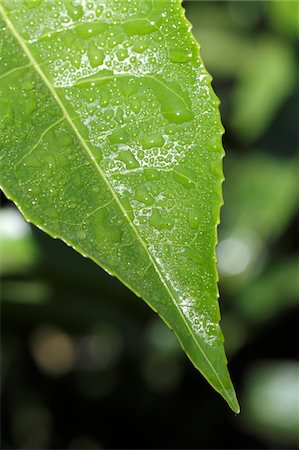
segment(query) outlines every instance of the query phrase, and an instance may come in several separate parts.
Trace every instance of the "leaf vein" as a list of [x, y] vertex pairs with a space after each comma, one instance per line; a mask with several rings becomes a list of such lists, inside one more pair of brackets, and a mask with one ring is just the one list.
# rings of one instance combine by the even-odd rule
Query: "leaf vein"
[[29, 63], [29, 64], [21, 66], [14, 68], [9, 71], [5, 73], [0, 76], [0, 80], [1, 80], [14, 73], [20, 70], [22, 70], [30, 67], [31, 65], [31, 63]]
[[[171, 88], [164, 82], [159, 79], [153, 75], [145, 73], [144, 74], [136, 75], [129, 73], [119, 73], [115, 74], [99, 77], [89, 77], [83, 78], [76, 82], [71, 84], [69, 87], [79, 86], [88, 83], [93, 83], [99, 81], [106, 81], [124, 77], [137, 78], [151, 79], [163, 86], [167, 90], [173, 94], [182, 101], [188, 111], [192, 113], [189, 106], [186, 102], [184, 98], [177, 92]], [[175, 112], [173, 111], [164, 111], [167, 112]]]
[[31, 154], [33, 153], [33, 152], [38, 146], [42, 141], [48, 132], [53, 128], [62, 122], [65, 118], [64, 114], [60, 119], [56, 120], [54, 123], [47, 127], [47, 129], [43, 131], [43, 132], [37, 141], [31, 148], [18, 162], [15, 166], [15, 171], [21, 163]]

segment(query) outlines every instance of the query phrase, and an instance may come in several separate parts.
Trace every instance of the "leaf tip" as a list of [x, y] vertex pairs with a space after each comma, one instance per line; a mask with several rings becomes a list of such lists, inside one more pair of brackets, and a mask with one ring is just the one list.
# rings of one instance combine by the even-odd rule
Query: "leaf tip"
[[222, 394], [224, 399], [225, 399], [231, 409], [236, 415], [240, 413], [240, 406], [236, 396], [235, 390], [231, 384], [231, 388], [223, 394]]

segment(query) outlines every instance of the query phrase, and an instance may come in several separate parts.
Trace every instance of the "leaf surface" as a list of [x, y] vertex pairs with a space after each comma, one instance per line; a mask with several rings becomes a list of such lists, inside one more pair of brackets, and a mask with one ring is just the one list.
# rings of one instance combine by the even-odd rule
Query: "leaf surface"
[[238, 405], [228, 372], [221, 331], [215, 261], [216, 230], [221, 202], [222, 162], [221, 126], [217, 100], [210, 86], [210, 79], [199, 56], [199, 48], [190, 31], [190, 25], [178, 0], [95, 0], [87, 2], [72, 0], [6, 0], [1, 2], [0, 43], [0, 116], [1, 186], [8, 197], [15, 201], [26, 218], [54, 237], [58, 237], [117, 277], [155, 310], [175, 333], [188, 356], [209, 382], [227, 401], [234, 411], [238, 412]]

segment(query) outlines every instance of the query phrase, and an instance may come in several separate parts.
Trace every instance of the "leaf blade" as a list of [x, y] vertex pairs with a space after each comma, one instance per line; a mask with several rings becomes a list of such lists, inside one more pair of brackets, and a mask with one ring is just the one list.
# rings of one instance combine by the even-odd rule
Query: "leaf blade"
[[[2, 174], [4, 192], [17, 202], [21, 201], [24, 215], [51, 235], [58, 236], [116, 276], [153, 308], [173, 330], [193, 363], [237, 413], [238, 407], [233, 388], [227, 371], [222, 336], [218, 323], [220, 319], [217, 302], [217, 279], [215, 267], [216, 226], [221, 202], [221, 129], [215, 98], [211, 92], [209, 80], [199, 58], [197, 45], [187, 30], [188, 26], [178, 1], [172, 1], [171, 8], [162, 2], [153, 2], [151, 8], [145, 13], [155, 20], [145, 19], [151, 27], [145, 34], [144, 28], [127, 27], [124, 17], [112, 31], [108, 21], [80, 22], [65, 30], [54, 21], [53, 29], [48, 33], [33, 34], [26, 38], [26, 22], [18, 11], [0, 8], [8, 29], [32, 68], [10, 69], [9, 82], [22, 99], [20, 111], [13, 110], [13, 126], [17, 127], [16, 116], [23, 127], [26, 137], [37, 134], [26, 150], [9, 152], [3, 157], [9, 177]], [[66, 62], [66, 45], [77, 47], [70, 39], [74, 33], [80, 45], [86, 48], [88, 53], [102, 39], [103, 29], [113, 34], [118, 29], [121, 42], [125, 39], [132, 46], [148, 45], [148, 36], [156, 33], [155, 38], [159, 43], [160, 31], [156, 28], [166, 10], [173, 20], [179, 20], [186, 36], [186, 51], [166, 49], [170, 62], [162, 77], [158, 72], [158, 61], [153, 72], [144, 72], [144, 54], [139, 65], [137, 56], [127, 72], [118, 73], [120, 57], [111, 67], [93, 70], [91, 63], [86, 73], [78, 77], [76, 66], [72, 73], [61, 66], [57, 77], [50, 63], [46, 61], [46, 47], [55, 49], [56, 64]], [[195, 80], [204, 105], [209, 105], [208, 113], [216, 124], [218, 139], [215, 144], [210, 129], [208, 138], [201, 134], [202, 142], [209, 147], [200, 158], [196, 174], [190, 167], [190, 161], [185, 165], [188, 145], [193, 157], [198, 149], [191, 143], [202, 116], [201, 105], [189, 94]], [[37, 94], [48, 106], [41, 114], [45, 120], [41, 131], [24, 126], [24, 115], [33, 108], [32, 98], [23, 92], [23, 86], [31, 83], [38, 87]], [[102, 94], [105, 101], [116, 108], [103, 108], [108, 118], [109, 130], [99, 130], [99, 105], [96, 98]], [[108, 115], [119, 111], [113, 88], [122, 100], [121, 105], [130, 112], [117, 119]], [[172, 78], [173, 64], [181, 64], [182, 69], [173, 71], [181, 78], [187, 74], [190, 80], [185, 84]], [[137, 136], [129, 119], [135, 106], [138, 115]], [[151, 104], [138, 105], [136, 93], [150, 98]], [[45, 11], [49, 14], [49, 2], [44, 2], [39, 14], [46, 20]], [[202, 175], [211, 162], [214, 179]], [[182, 215], [176, 199], [176, 194], [186, 204]], [[106, 57], [126, 47], [106, 49]], [[12, 155], [16, 161], [13, 175], [10, 168]], [[13, 109], [15, 95], [11, 94], [9, 107]], [[191, 63], [185, 52], [189, 49], [193, 54]], [[65, 177], [58, 176], [58, 168], [65, 170]], [[207, 185], [197, 183], [198, 173]], [[135, 150], [133, 139], [139, 139], [139, 147]], [[176, 237], [175, 231], [177, 224], [182, 228]], [[147, 7], [149, 2], [138, 2], [139, 6]], [[59, 54], [58, 42], [64, 41]], [[215, 210], [210, 211], [211, 197]], [[204, 231], [205, 235], [203, 242], [199, 239]], [[32, 185], [38, 188], [32, 195]], [[177, 143], [183, 138], [188, 142]], [[193, 269], [201, 276], [193, 275]], [[215, 146], [214, 157], [210, 157]], [[171, 141], [167, 149], [167, 139]], [[186, 279], [186, 271], [191, 280]]]

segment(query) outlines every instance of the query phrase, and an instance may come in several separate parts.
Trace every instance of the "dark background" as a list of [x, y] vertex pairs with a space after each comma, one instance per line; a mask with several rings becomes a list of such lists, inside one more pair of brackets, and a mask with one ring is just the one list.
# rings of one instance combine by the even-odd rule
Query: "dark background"
[[220, 99], [223, 122], [226, 129], [224, 144], [227, 154], [224, 164], [226, 178], [218, 250], [222, 319], [230, 370], [241, 404], [241, 414], [236, 416], [198, 373], [183, 353], [173, 335], [149, 308], [113, 278], [66, 246], [25, 223], [14, 206], [2, 196], [0, 240], [1, 248], [2, 354], [2, 448], [27, 449], [47, 448], [74, 449], [152, 448], [203, 449], [295, 449], [299, 445], [299, 366], [297, 358], [298, 316], [298, 247], [296, 243], [298, 220], [298, 135], [296, 127], [298, 120], [298, 3], [285, 1], [194, 1], [184, 3], [196, 37], [200, 42], [204, 61], [214, 79], [213, 86]]

